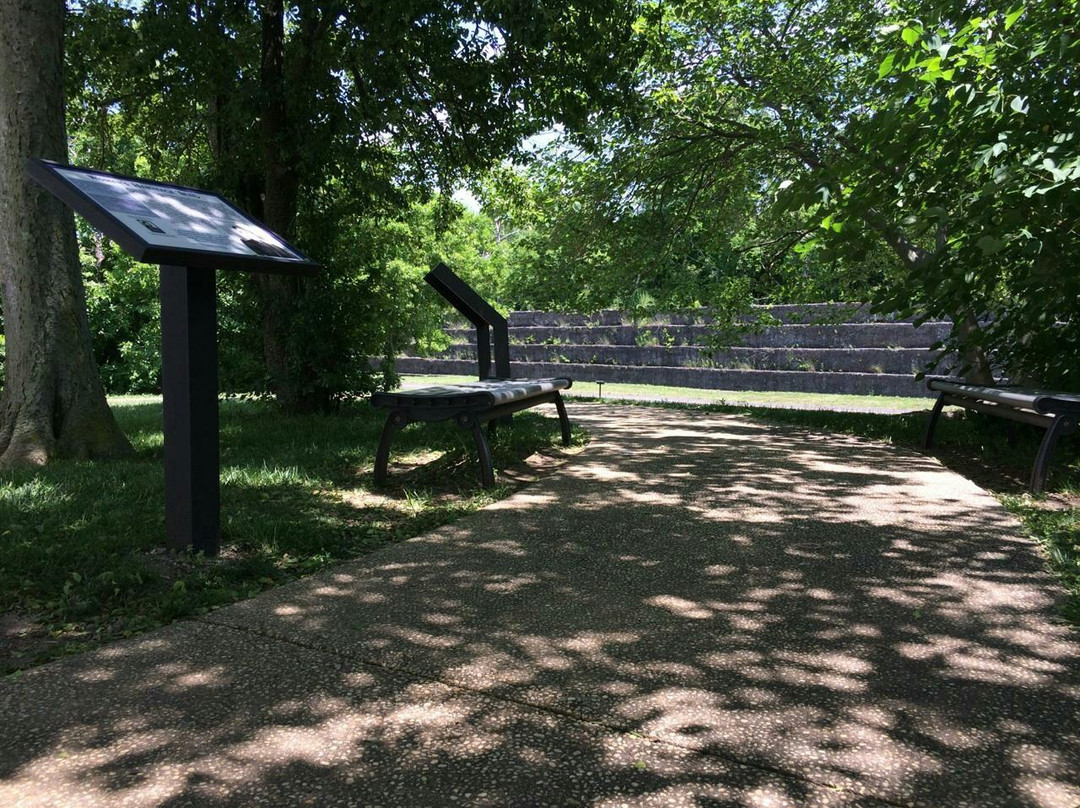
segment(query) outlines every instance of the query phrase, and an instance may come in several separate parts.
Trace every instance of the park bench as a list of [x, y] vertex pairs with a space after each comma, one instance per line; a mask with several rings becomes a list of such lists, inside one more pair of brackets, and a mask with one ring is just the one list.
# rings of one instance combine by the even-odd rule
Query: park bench
[[572, 387], [572, 380], [565, 378], [511, 379], [507, 320], [444, 264], [440, 263], [424, 279], [475, 327], [479, 382], [440, 385], [397, 392], [376, 392], [371, 399], [373, 407], [390, 410], [376, 452], [375, 477], [376, 484], [383, 484], [387, 479], [390, 445], [395, 433], [411, 423], [453, 420], [461, 427], [472, 432], [479, 455], [482, 484], [486, 487], [494, 486], [494, 471], [490, 446], [483, 429], [486, 423], [492, 431], [499, 424], [509, 423], [513, 413], [549, 402], [555, 404], [560, 422], [563, 446], [569, 445], [571, 438], [570, 425], [560, 391]]
[[1030, 483], [1030, 491], [1037, 494], [1043, 490], [1052, 454], [1059, 438], [1074, 433], [1080, 421], [1080, 395], [1051, 391], [1010, 386], [979, 386], [941, 378], [933, 378], [928, 381], [928, 388], [939, 394], [929, 420], [923, 441], [923, 447], [928, 450], [932, 445], [934, 431], [943, 407], [947, 405], [957, 406], [1040, 427], [1046, 431], [1035, 461]]
[[397, 431], [414, 422], [436, 422], [453, 419], [461, 428], [471, 430], [478, 450], [482, 485], [488, 488], [495, 484], [491, 450], [482, 425], [494, 424], [507, 415], [548, 402], [555, 404], [560, 422], [563, 446], [569, 445], [571, 437], [570, 425], [560, 390], [571, 388], [571, 380], [563, 378], [544, 379], [493, 379], [457, 384], [433, 386], [392, 393], [378, 392], [371, 397], [373, 406], [390, 410], [379, 442], [375, 465], [375, 482], [381, 485], [386, 481], [391, 440]]

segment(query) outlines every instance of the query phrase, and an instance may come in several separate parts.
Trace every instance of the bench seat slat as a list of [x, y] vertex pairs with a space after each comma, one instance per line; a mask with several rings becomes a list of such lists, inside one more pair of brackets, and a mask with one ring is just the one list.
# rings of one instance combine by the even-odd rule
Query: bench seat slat
[[1041, 414], [1029, 408], [1019, 408], [967, 397], [959, 397], [945, 392], [944, 397], [946, 405], [958, 406], [971, 410], [981, 412], [1014, 421], [1031, 425], [1046, 429], [1052, 424], [1055, 416]]
[[941, 379], [933, 379], [928, 382], [928, 389], [965, 398], [971, 398], [1011, 407], [1029, 409], [1041, 414], [1080, 414], [1080, 395], [1022, 387], [991, 387], [965, 384]]
[[496, 379], [448, 385], [437, 385], [397, 392], [377, 392], [372, 395], [371, 404], [378, 408], [474, 408], [483, 409], [524, 400], [559, 390], [569, 389], [572, 385], [571, 380], [563, 378], [547, 378], [543, 379]]

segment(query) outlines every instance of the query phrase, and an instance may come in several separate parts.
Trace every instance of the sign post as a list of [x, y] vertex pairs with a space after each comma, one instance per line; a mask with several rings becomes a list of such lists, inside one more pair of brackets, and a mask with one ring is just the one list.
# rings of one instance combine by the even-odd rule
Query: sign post
[[216, 281], [216, 269], [303, 275], [316, 275], [319, 265], [220, 196], [206, 191], [101, 172], [35, 159], [28, 164], [29, 174], [138, 261], [160, 264], [162, 364], [167, 543], [172, 547], [214, 555], [219, 551], [220, 527]]
[[188, 546], [208, 554], [217, 553], [219, 530], [219, 486], [218, 399], [215, 272], [185, 267], [162, 265], [160, 271], [163, 412], [165, 441], [166, 532], [169, 545], [178, 549]]

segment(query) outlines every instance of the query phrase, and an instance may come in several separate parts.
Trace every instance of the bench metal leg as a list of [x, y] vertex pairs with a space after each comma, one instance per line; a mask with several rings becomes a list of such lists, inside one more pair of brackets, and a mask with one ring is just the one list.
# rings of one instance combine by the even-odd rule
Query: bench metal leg
[[945, 402], [945, 394], [939, 394], [938, 398], [932, 410], [922, 442], [922, 446], [924, 450], [929, 450], [933, 444], [933, 437], [936, 426]]
[[391, 411], [384, 425], [378, 446], [375, 461], [374, 478], [376, 485], [384, 485], [388, 476], [388, 467], [390, 447], [394, 434], [408, 424], [408, 417], [400, 411]]
[[563, 446], [569, 446], [571, 442], [571, 428], [563, 399], [560, 393], [556, 392], [554, 398], [554, 402], [559, 416]]
[[482, 425], [477, 420], [472, 420], [470, 428], [477, 446], [479, 456], [481, 481], [483, 487], [490, 488], [494, 486], [495, 480], [493, 466], [493, 460], [490, 447]]
[[1052, 455], [1057, 442], [1062, 434], [1067, 434], [1075, 430], [1076, 425], [1068, 418], [1064, 416], [1057, 416], [1047, 430], [1039, 449], [1034, 466], [1031, 479], [1030, 490], [1032, 494], [1037, 494], [1043, 491]]

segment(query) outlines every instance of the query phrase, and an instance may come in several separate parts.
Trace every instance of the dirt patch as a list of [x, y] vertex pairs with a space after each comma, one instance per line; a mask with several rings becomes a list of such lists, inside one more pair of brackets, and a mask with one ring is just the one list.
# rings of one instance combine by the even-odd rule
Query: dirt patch
[[[473, 455], [450, 459], [438, 452], [407, 456], [392, 463], [387, 484], [378, 490], [358, 489], [345, 492], [342, 499], [349, 505], [360, 508], [380, 507], [392, 510], [408, 510], [408, 496], [419, 490], [434, 501], [442, 502], [460, 499], [467, 493], [474, 493], [479, 486], [477, 460]], [[522, 455], [513, 463], [497, 469], [496, 482], [501, 495], [507, 495], [552, 473], [583, 450], [583, 446], [569, 447], [547, 447], [527, 455]]]
[[28, 660], [33, 660], [43, 656], [59, 642], [54, 638], [35, 620], [29, 615], [12, 613], [0, 614], [0, 671], [9, 671], [25, 665]]

